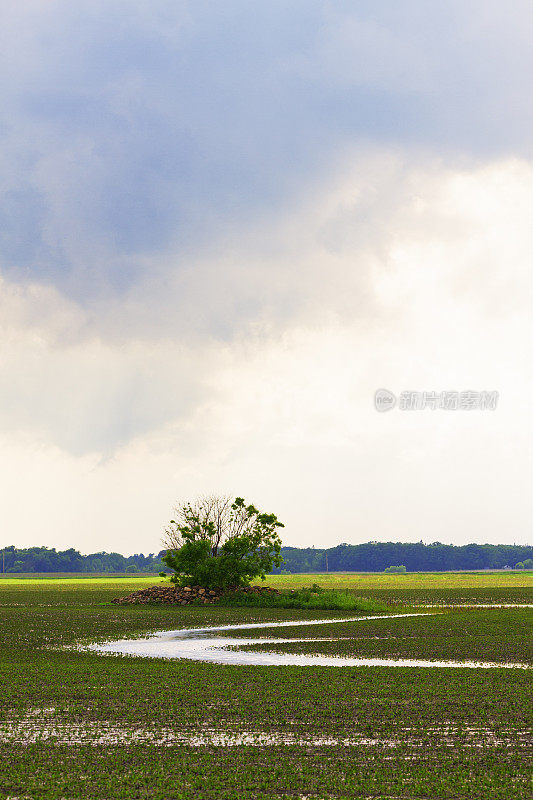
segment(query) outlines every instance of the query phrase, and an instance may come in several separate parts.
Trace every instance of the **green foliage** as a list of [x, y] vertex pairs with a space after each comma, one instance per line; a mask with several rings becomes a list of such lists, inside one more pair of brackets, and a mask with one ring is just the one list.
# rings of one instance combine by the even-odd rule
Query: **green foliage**
[[182, 545], [176, 549], [170, 550], [161, 560], [175, 572], [169, 580], [181, 585], [191, 584], [212, 588], [247, 586], [252, 579], [259, 577], [263, 580], [272, 567], [281, 565], [281, 540], [277, 531], [284, 526], [274, 514], [262, 513], [252, 505], [246, 505], [243, 498], [236, 498], [228, 508], [224, 507], [224, 514], [220, 515], [220, 506], [209, 506], [207, 513], [203, 504], [188, 504], [183, 507], [180, 523], [172, 522], [174, 539]]
[[521, 569], [519, 570], [525, 569], [525, 565], [524, 562], [521, 561], [516, 563], [514, 568], [517, 569]]
[[[329, 572], [365, 571], [382, 572], [389, 564], [405, 564], [409, 573], [415, 572], [492, 569], [499, 569], [521, 562], [526, 570], [533, 569], [533, 547], [508, 545], [472, 545], [457, 546], [441, 544], [372, 542], [358, 545], [341, 545], [327, 550]], [[163, 568], [160, 557], [165, 551], [158, 554], [138, 554], [127, 556], [116, 553], [100, 552], [82, 556], [74, 547], [64, 551], [43, 547], [17, 548], [12, 544], [1, 550], [6, 573], [122, 573], [130, 565], [135, 564], [141, 573], [156, 574]], [[282, 547], [283, 567], [274, 567], [274, 572], [285, 574], [314, 573], [323, 571], [325, 567], [325, 550], [317, 548], [298, 548]], [[167, 545], [166, 549], [174, 549]]]
[[368, 542], [356, 545], [341, 544], [326, 550], [319, 548], [301, 548], [283, 547], [281, 554], [284, 560], [284, 569], [292, 573], [319, 573], [324, 571], [327, 557], [329, 572], [382, 572], [390, 564], [404, 564], [409, 572], [502, 569], [517, 562], [533, 558], [533, 547], [525, 545], [483, 544], [451, 545], [438, 542], [427, 544], [420, 542], [401, 543], [397, 542]]
[[381, 613], [389, 610], [385, 604], [369, 598], [355, 596], [350, 592], [319, 589], [316, 583], [309, 587], [305, 587], [297, 591], [285, 592], [278, 594], [228, 593], [221, 598], [217, 605], [226, 606], [295, 609], [324, 610], [335, 610], [348, 612]]
[[117, 553], [100, 552], [82, 556], [79, 551], [73, 548], [63, 551], [58, 551], [54, 548], [41, 547], [17, 548], [14, 544], [0, 549], [0, 571], [3, 567], [6, 573], [97, 573], [138, 572], [151, 573], [158, 572], [162, 565], [159, 557], [152, 553], [145, 556], [143, 553], [132, 555], [127, 557]]
[[384, 573], [389, 574], [405, 574], [407, 571], [405, 565], [398, 565], [396, 566], [392, 565], [386, 568], [385, 567]]

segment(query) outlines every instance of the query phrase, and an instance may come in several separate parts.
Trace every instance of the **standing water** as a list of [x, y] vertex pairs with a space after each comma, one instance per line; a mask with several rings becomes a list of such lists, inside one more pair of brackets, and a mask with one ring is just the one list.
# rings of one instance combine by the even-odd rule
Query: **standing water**
[[[216, 633], [223, 631], [259, 629], [316, 625], [323, 625], [342, 622], [357, 622], [367, 620], [420, 616], [429, 614], [415, 613], [332, 619], [274, 622], [239, 624], [158, 632], [146, 638], [120, 640], [88, 645], [88, 649], [101, 653], [145, 657], [172, 659], [183, 659], [222, 664], [268, 666], [331, 666], [335, 667], [352, 666], [427, 667], [488, 668], [531, 668], [525, 664], [466, 661], [436, 661], [417, 659], [360, 658], [269, 652], [246, 651], [233, 649], [240, 646], [258, 644], [267, 645], [269, 640], [262, 638], [258, 639], [216, 636]], [[324, 641], [324, 639], [276, 639], [271, 641], [277, 645], [287, 643]]]

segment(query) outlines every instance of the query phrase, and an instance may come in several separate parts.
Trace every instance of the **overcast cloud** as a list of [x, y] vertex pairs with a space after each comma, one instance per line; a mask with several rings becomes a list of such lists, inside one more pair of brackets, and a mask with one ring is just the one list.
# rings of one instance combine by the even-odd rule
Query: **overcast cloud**
[[[159, 549], [161, 529], [175, 500], [214, 490], [240, 493], [285, 520], [287, 544], [318, 545], [375, 540], [530, 542], [528, 496], [532, 338], [531, 208], [533, 185], [531, 102], [533, 12], [528, 2], [282, 2], [63, 2], [23, 1], [1, 10], [0, 31], [0, 492], [0, 524], [6, 543], [146, 552]], [[380, 385], [392, 389], [496, 389], [502, 398], [495, 412], [374, 412], [373, 393]]]

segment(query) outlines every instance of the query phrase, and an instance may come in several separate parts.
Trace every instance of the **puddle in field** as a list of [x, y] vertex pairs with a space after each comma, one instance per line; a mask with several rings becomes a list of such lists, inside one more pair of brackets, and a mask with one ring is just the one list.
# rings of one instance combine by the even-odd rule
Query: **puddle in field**
[[437, 742], [454, 748], [460, 740], [461, 747], [507, 746], [517, 749], [526, 747], [530, 744], [531, 730], [492, 730], [486, 727], [457, 727], [445, 724], [428, 728], [421, 737], [421, 730], [412, 727], [394, 726], [389, 736], [371, 736], [351, 731], [349, 736], [337, 735], [313, 735], [284, 731], [238, 730], [202, 727], [196, 730], [138, 724], [122, 725], [104, 720], [96, 721], [68, 722], [54, 709], [29, 709], [21, 716], [13, 715], [4, 720], [0, 720], [0, 743], [29, 745], [45, 741], [53, 745], [77, 745], [102, 746], [147, 744], [158, 747], [184, 746], [193, 747], [218, 746], [226, 747], [243, 746], [299, 746], [308, 747], [331, 746], [372, 746], [395, 748], [405, 744], [411, 747], [427, 747], [427, 734]]
[[[319, 625], [335, 623], [418, 616], [428, 616], [421, 613], [408, 614], [382, 615], [348, 618], [236, 624], [205, 628], [198, 628], [159, 632], [149, 637], [136, 639], [125, 639], [98, 644], [87, 645], [83, 648], [106, 654], [112, 654], [171, 659], [183, 659], [222, 664], [266, 666], [330, 666], [334, 667], [353, 666], [464, 668], [531, 668], [525, 664], [469, 661], [406, 659], [364, 658], [269, 652], [245, 651], [234, 649], [244, 645], [267, 644], [265, 638], [236, 638], [216, 636], [217, 632], [224, 631]], [[312, 638], [272, 639], [273, 644], [320, 641]]]

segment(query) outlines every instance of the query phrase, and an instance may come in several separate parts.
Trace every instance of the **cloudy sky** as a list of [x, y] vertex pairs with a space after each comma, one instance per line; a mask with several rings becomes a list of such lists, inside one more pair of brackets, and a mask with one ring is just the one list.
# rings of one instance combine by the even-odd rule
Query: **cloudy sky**
[[[131, 552], [160, 550], [161, 531], [175, 501], [213, 492], [235, 492], [285, 521], [285, 544], [325, 546], [374, 540], [531, 543], [533, 276], [533, 107], [531, 103], [533, 12], [530, 0], [289, 0], [46, 0], [19, 0], [0, 11], [0, 530], [3, 543]], [[372, 397], [380, 386], [393, 391], [499, 391], [498, 408], [492, 411], [434, 410], [376, 412]]]

